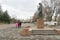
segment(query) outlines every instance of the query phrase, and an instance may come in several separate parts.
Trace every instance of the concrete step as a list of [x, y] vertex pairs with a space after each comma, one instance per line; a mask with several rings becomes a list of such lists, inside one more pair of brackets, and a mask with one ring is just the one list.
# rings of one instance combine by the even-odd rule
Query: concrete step
[[35, 35], [57, 35], [57, 32], [53, 30], [32, 30], [32, 34]]

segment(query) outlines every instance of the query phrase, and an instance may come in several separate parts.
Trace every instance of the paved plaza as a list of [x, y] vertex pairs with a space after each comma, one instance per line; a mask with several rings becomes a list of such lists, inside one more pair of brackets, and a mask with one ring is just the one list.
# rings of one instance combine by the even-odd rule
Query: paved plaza
[[[30, 35], [30, 36], [22, 36], [20, 35], [20, 31], [24, 28], [24, 26], [27, 26], [27, 24], [22, 24], [22, 28], [17, 28], [15, 27], [15, 24], [12, 25], [10, 24], [10, 25], [8, 25], [8, 27], [4, 28], [1, 27], [1, 29], [0, 29], [0, 40], [60, 40], [60, 35]], [[34, 25], [34, 24], [29, 24], [29, 25], [33, 26], [33, 27], [37, 25]], [[11, 27], [10, 26], [11, 25]], [[1, 25], [2, 26], [2, 25]]]

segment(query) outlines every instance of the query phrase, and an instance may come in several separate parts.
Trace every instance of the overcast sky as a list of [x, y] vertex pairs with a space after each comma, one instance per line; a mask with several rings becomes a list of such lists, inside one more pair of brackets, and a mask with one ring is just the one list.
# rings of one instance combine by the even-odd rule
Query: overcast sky
[[2, 4], [2, 9], [5, 10], [7, 9], [9, 14], [11, 17], [15, 17], [19, 19], [21, 18], [24, 19], [30, 18], [30, 16], [33, 16], [37, 8], [37, 6], [40, 1], [41, 0], [0, 0], [1, 6]]

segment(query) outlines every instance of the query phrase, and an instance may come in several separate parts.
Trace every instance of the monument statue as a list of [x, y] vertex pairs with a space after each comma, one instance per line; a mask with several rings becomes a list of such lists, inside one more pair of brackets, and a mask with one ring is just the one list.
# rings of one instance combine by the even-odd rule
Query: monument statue
[[42, 18], [43, 17], [42, 10], [42, 5], [43, 4], [39, 3], [38, 14], [38, 18]]
[[42, 11], [42, 5], [43, 4], [39, 3], [38, 14], [37, 25], [38, 28], [44, 28], [44, 23]]

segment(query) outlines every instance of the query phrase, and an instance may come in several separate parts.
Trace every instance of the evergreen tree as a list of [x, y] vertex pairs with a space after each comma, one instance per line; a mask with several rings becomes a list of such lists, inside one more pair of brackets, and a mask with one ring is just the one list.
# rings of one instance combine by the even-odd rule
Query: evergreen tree
[[10, 23], [10, 16], [8, 14], [7, 10], [6, 10], [3, 15], [3, 19], [5, 22]]
[[0, 4], [0, 22], [2, 22], [2, 16], [3, 12]]

